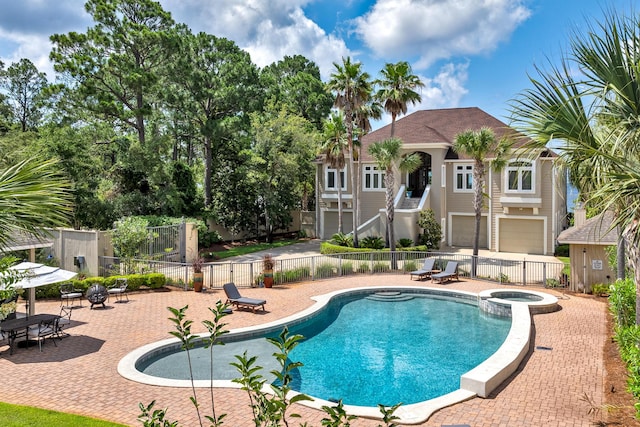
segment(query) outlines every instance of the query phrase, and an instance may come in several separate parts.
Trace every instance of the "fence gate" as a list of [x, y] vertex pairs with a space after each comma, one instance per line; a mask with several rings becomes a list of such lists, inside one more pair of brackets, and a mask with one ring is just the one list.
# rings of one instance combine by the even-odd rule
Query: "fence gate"
[[148, 227], [149, 235], [149, 241], [140, 248], [140, 253], [145, 255], [153, 259], [172, 262], [185, 262], [186, 258], [186, 225], [183, 221], [181, 224], [155, 227]]

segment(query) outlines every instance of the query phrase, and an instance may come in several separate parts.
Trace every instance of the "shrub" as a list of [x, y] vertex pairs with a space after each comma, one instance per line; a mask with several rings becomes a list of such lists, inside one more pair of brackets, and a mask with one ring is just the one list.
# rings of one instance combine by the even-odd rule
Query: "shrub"
[[417, 265], [416, 261], [412, 260], [407, 260], [409, 261], [405, 261], [403, 267], [403, 271], [407, 272], [416, 271], [417, 269]]
[[358, 273], [369, 273], [370, 271], [369, 264], [367, 263], [361, 263], [357, 266], [356, 271]]
[[413, 243], [413, 240], [408, 238], [402, 238], [401, 240], [400, 238], [396, 245], [399, 248], [407, 248], [412, 247]]
[[198, 243], [199, 247], [203, 247], [205, 248], [210, 246], [216, 243], [222, 242], [222, 236], [215, 230], [210, 231], [208, 230], [203, 232], [198, 231]]
[[166, 278], [164, 274], [156, 273], [152, 273], [147, 275], [147, 285], [152, 289], [158, 289], [164, 287], [166, 283]]
[[567, 244], [562, 244], [564, 245], [560, 245], [556, 246], [554, 256], [559, 257], [568, 257], [569, 255], [569, 245]]
[[423, 229], [423, 233], [420, 236], [420, 243], [427, 246], [428, 249], [439, 249], [440, 244], [442, 237], [442, 228], [440, 223], [435, 219], [434, 210], [428, 209], [420, 212], [419, 218], [417, 222], [418, 226]]
[[560, 282], [558, 279], [552, 278], [547, 278], [545, 284], [546, 287], [549, 288], [553, 288], [558, 287], [560, 286]]
[[316, 267], [316, 276], [323, 277], [329, 277], [334, 275], [335, 273], [334, 269], [334, 265], [329, 263], [323, 263], [325, 264], [321, 264]]
[[387, 272], [390, 270], [390, 267], [388, 263], [382, 262], [376, 262], [375, 264], [374, 262], [373, 269], [372, 267], [374, 273]]
[[352, 234], [346, 235], [343, 233], [337, 233], [332, 236], [332, 242], [339, 246], [349, 247], [353, 247], [353, 238]]
[[286, 283], [300, 281], [307, 278], [311, 276], [309, 267], [301, 267], [295, 269], [280, 271], [274, 273], [274, 283]]
[[510, 280], [509, 276], [503, 273], [500, 273], [496, 278], [497, 281], [501, 283], [509, 283], [510, 281]]
[[607, 284], [594, 284], [592, 287], [592, 291], [593, 295], [600, 296], [604, 296], [608, 295], [610, 290], [610, 286]]
[[363, 248], [376, 249], [376, 250], [383, 249], [385, 246], [384, 241], [381, 237], [377, 236], [365, 236], [361, 241], [361, 247]]
[[623, 280], [616, 280], [610, 287], [610, 296], [609, 300], [610, 304], [610, 309], [616, 319], [616, 322], [619, 327], [624, 328], [631, 326], [635, 324], [636, 309], [635, 300], [636, 296], [635, 291], [635, 284], [632, 278], [628, 278]]
[[342, 262], [340, 266], [340, 274], [343, 275], [348, 275], [353, 274], [354, 270], [353, 269], [353, 263], [351, 262]]

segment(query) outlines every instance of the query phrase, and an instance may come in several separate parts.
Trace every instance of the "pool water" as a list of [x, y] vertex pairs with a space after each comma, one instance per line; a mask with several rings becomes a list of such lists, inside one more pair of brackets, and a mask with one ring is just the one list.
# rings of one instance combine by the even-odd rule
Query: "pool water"
[[[301, 361], [304, 365], [293, 373], [294, 380], [293, 389], [324, 400], [342, 400], [345, 404], [363, 406], [407, 404], [425, 401], [459, 389], [461, 375], [477, 366], [497, 350], [504, 341], [511, 325], [510, 319], [486, 314], [475, 305], [417, 294], [403, 294], [398, 298], [385, 298], [360, 294], [334, 298], [327, 306], [311, 319], [290, 328], [291, 333], [302, 334], [305, 338], [290, 354], [291, 361]], [[229, 363], [238, 361], [233, 357], [247, 351], [248, 356], [258, 356], [258, 364], [264, 368], [261, 374], [269, 381], [274, 381], [269, 371], [278, 367], [272, 355], [276, 349], [263, 338], [255, 338], [213, 347], [214, 364], [210, 363], [210, 350], [200, 347], [189, 351], [195, 379], [211, 379], [210, 370], [213, 365], [213, 379], [233, 379], [240, 375]], [[146, 374], [166, 378], [189, 379], [186, 352], [173, 350], [138, 362], [135, 367]]]
[[364, 406], [407, 404], [424, 401], [457, 390], [460, 385], [460, 376], [482, 362], [495, 352], [505, 340], [511, 324], [508, 318], [486, 316], [476, 306], [447, 300], [416, 296], [410, 300], [389, 302], [360, 298], [343, 301], [308, 325], [295, 331], [307, 337], [291, 354], [291, 359], [305, 364], [299, 370], [299, 384], [294, 384], [295, 390], [327, 400], [342, 399], [345, 404]]

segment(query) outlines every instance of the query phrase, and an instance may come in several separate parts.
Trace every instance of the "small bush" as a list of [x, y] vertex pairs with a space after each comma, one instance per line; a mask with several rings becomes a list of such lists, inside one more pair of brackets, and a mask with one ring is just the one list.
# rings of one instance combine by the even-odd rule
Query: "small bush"
[[568, 257], [569, 255], [569, 245], [567, 244], [562, 244], [564, 245], [560, 245], [556, 246], [554, 256], [559, 257]]
[[334, 275], [335, 275], [334, 265], [329, 263], [324, 263], [326, 264], [321, 264], [316, 267], [316, 276], [323, 277], [330, 277]]
[[357, 267], [356, 272], [362, 274], [371, 272], [370, 271], [369, 264], [367, 263], [359, 263]]
[[352, 262], [342, 262], [342, 264], [340, 266], [340, 274], [343, 275], [348, 275], [353, 274], [354, 271]]
[[635, 291], [635, 284], [632, 278], [628, 278], [623, 280], [617, 280], [610, 286], [610, 296], [609, 300], [610, 304], [610, 309], [616, 319], [616, 322], [619, 327], [625, 328], [635, 324], [636, 309], [635, 300], [636, 296]]
[[500, 273], [496, 278], [496, 280], [500, 283], [509, 283], [510, 281], [510, 280], [509, 276], [503, 273]]
[[331, 241], [337, 245], [339, 246], [348, 247], [353, 247], [353, 235], [349, 234], [350, 235], [346, 235], [343, 233], [337, 233], [332, 236], [332, 237]]
[[384, 239], [383, 241], [382, 237], [376, 236], [366, 236], [361, 240], [360, 244], [362, 248], [377, 249], [375, 250], [383, 249], [385, 246]]
[[416, 261], [410, 260], [409, 261], [405, 261], [403, 265], [403, 271], [407, 272], [416, 271], [417, 269], [417, 265]]
[[610, 286], [607, 284], [594, 284], [592, 287], [592, 291], [593, 295], [600, 296], [604, 296], [609, 294], [610, 290]]
[[274, 273], [274, 283], [287, 283], [292, 282], [301, 281], [310, 277], [311, 276], [309, 267], [301, 267], [295, 269], [280, 271]]
[[407, 248], [412, 247], [413, 243], [413, 240], [408, 238], [402, 238], [401, 240], [400, 238], [396, 245], [399, 248]]
[[152, 273], [147, 275], [147, 286], [152, 289], [158, 289], [164, 287], [166, 283], [166, 278], [164, 274], [156, 273]]
[[390, 267], [388, 263], [382, 262], [375, 262], [373, 266], [373, 272], [375, 273], [388, 272], [390, 269]]

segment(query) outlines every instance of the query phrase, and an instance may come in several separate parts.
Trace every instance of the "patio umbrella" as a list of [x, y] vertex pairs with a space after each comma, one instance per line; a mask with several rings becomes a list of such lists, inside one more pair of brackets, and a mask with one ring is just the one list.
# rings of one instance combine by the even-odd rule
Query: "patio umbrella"
[[14, 266], [10, 267], [10, 269], [26, 273], [25, 277], [15, 283], [13, 287], [17, 289], [29, 289], [29, 301], [28, 314], [32, 316], [35, 312], [35, 287], [66, 281], [74, 277], [78, 274], [77, 273], [59, 268], [31, 262], [23, 262]]

